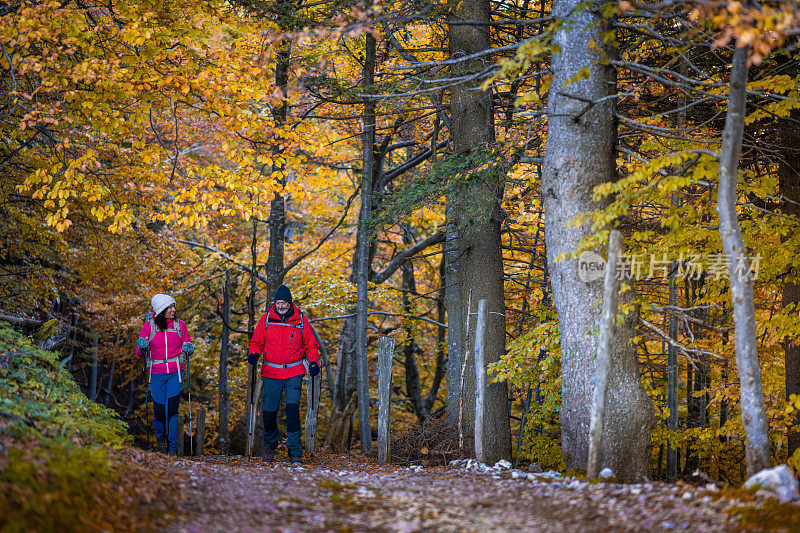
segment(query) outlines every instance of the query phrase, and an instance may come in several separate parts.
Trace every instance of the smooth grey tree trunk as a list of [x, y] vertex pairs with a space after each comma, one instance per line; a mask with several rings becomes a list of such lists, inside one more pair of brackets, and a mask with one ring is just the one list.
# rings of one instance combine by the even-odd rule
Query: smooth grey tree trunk
[[230, 272], [226, 270], [224, 283], [222, 288], [223, 296], [223, 321], [219, 362], [218, 373], [219, 428], [219, 453], [223, 455], [227, 454], [230, 446], [229, 425], [229, 389], [227, 373], [230, 331], [227, 326], [230, 322]]
[[[615, 180], [616, 130], [614, 99], [608, 97], [614, 93], [616, 85], [614, 69], [599, 62], [598, 50], [590, 47], [589, 42], [604, 43], [600, 33], [606, 30], [597, 14], [601, 2], [595, 1], [592, 6], [579, 6], [580, 0], [554, 0], [553, 15], [566, 23], [555, 35], [553, 41], [561, 50], [552, 57], [553, 78], [548, 101], [548, 136], [543, 164], [542, 189], [544, 201], [547, 262], [559, 324], [563, 378], [560, 418], [562, 429], [562, 446], [567, 468], [583, 469], [587, 466], [592, 379], [598, 340], [597, 329], [601, 313], [598, 304], [602, 297], [602, 282], [597, 280], [586, 283], [578, 279], [576, 259], [556, 260], [576, 250], [581, 239], [592, 232], [589, 224], [574, 225], [574, 217], [604, 207], [609, 200], [599, 202], [592, 199], [593, 188], [602, 183]], [[638, 321], [638, 311], [634, 309], [617, 329], [612, 345], [614, 363], [609, 376], [608, 416], [604, 425], [603, 464], [610, 467], [620, 480], [641, 480], [649, 474], [650, 431], [653, 423], [652, 402], [642, 388], [637, 365], [636, 347], [631, 343]], [[621, 305], [632, 300], [631, 290], [619, 296]], [[588, 70], [589, 76], [568, 84], [583, 69]], [[616, 51], [604, 44], [597, 45], [613, 58]]]
[[746, 87], [748, 75], [748, 47], [735, 48], [730, 77], [730, 89], [719, 166], [719, 187], [717, 208], [720, 222], [720, 234], [728, 265], [734, 316], [736, 361], [740, 379], [740, 398], [742, 421], [746, 436], [746, 456], [748, 477], [771, 465], [768, 425], [762, 388], [761, 374], [758, 359], [752, 274], [736, 211], [736, 199], [738, 166], [741, 150], [746, 108]]
[[[367, 348], [367, 326], [369, 266], [368, 258], [371, 233], [363, 228], [359, 233], [358, 252], [359, 250], [357, 282], [358, 293], [357, 308], [356, 347], [358, 371], [358, 394], [359, 434], [362, 453], [369, 453], [372, 448], [370, 413], [368, 357]], [[375, 100], [365, 97], [364, 107], [362, 140], [363, 144], [362, 161], [362, 221], [367, 221], [370, 212], [373, 178], [373, 164], [375, 137]], [[366, 90], [371, 92], [374, 81], [376, 58], [376, 40], [371, 34], [367, 34], [363, 75]]]
[[[486, 326], [485, 361], [486, 365], [498, 361], [505, 351], [506, 326], [501, 233], [502, 214], [500, 206], [504, 191], [504, 175], [490, 172], [468, 178], [470, 182], [457, 184], [459, 194], [450, 196], [458, 238], [457, 270], [462, 298], [461, 322], [466, 325], [470, 318], [462, 299], [470, 294], [476, 303], [485, 298], [488, 314]], [[454, 86], [450, 105], [452, 129], [451, 135], [454, 154], [460, 162], [472, 157], [477, 165], [489, 158], [494, 146], [494, 132], [492, 94], [479, 89], [480, 79]], [[507, 383], [502, 382], [489, 385], [487, 389], [484, 450], [486, 462], [493, 464], [498, 460], [511, 458], [511, 436], [509, 420]], [[489, 25], [476, 24], [453, 24], [448, 27], [450, 56], [455, 59], [490, 48]], [[490, 20], [490, 0], [450, 0], [451, 16], [454, 21], [486, 22]], [[463, 414], [461, 418], [464, 452], [474, 456], [475, 402], [463, 401]], [[484, 70], [494, 60], [488, 55], [483, 58], [456, 63], [451, 74], [464, 75]], [[476, 378], [474, 365], [461, 366], [467, 372], [462, 378], [465, 391], [475, 391]], [[461, 347], [475, 345], [474, 328], [462, 336]], [[449, 319], [451, 325], [455, 318], [451, 315]]]

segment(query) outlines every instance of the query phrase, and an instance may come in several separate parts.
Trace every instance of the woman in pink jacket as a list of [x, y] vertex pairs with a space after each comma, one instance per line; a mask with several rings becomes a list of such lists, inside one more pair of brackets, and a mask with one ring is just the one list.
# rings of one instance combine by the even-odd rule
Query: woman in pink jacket
[[150, 388], [154, 409], [154, 423], [155, 435], [158, 442], [158, 451], [172, 455], [177, 454], [178, 426], [178, 410], [184, 378], [185, 361], [184, 357], [193, 354], [193, 347], [186, 323], [177, 319], [176, 302], [170, 295], [157, 294], [152, 299], [153, 316], [145, 322], [141, 331], [136, 352], [138, 356], [147, 358]]

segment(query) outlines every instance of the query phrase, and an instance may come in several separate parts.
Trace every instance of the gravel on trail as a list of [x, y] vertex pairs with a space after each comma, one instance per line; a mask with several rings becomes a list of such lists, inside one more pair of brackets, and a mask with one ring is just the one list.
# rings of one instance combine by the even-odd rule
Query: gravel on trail
[[165, 531], [192, 532], [386, 531], [399, 532], [429, 531], [486, 533], [494, 531], [536, 532], [589, 531], [747, 531], [724, 511], [739, 502], [723, 497], [714, 497], [713, 491], [684, 484], [646, 483], [642, 484], [588, 483], [550, 473], [534, 474], [501, 468], [489, 469], [475, 464], [426, 468], [419, 467], [381, 466], [362, 456], [318, 454], [300, 466], [290, 466], [285, 457], [271, 464], [239, 457], [209, 456], [158, 461], [165, 475], [176, 476], [183, 498], [175, 506]]

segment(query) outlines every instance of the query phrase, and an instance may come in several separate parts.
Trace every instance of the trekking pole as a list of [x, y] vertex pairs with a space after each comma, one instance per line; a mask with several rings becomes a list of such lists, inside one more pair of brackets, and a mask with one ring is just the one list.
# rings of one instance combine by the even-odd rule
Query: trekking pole
[[256, 366], [252, 364], [250, 382], [251, 382], [249, 422], [247, 445], [246, 453], [248, 458], [252, 458], [252, 444], [255, 413], [255, 394]]
[[146, 444], [148, 452], [151, 448], [150, 440], [151, 432], [151, 419], [149, 415], [149, 397], [148, 382], [147, 378], [148, 374], [147, 369], [147, 362], [146, 359], [144, 363], [143, 380], [144, 384], [145, 404], [145, 415], [147, 432], [146, 435]]
[[143, 363], [144, 361], [143, 376], [145, 400], [146, 437], [146, 445], [149, 452], [150, 447], [150, 439], [151, 427], [149, 413], [148, 399], [149, 395], [148, 384], [148, 368], [149, 346], [149, 339], [141, 337], [137, 342], [139, 350], [144, 354]]

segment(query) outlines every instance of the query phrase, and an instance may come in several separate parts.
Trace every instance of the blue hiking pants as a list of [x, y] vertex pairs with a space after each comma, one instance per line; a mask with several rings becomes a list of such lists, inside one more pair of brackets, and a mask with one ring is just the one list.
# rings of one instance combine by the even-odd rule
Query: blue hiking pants
[[168, 443], [168, 450], [177, 451], [178, 427], [178, 410], [183, 378], [179, 382], [179, 372], [173, 372], [168, 374], [152, 374], [151, 378], [150, 389], [154, 407], [154, 422], [155, 436], [157, 440], [166, 439]]
[[302, 431], [300, 419], [300, 401], [302, 388], [303, 374], [287, 379], [275, 379], [262, 377], [263, 387], [262, 408], [264, 445], [266, 450], [273, 450], [277, 447], [278, 439], [277, 416], [282, 391], [285, 392], [287, 436], [287, 445], [289, 456], [294, 457], [302, 457], [301, 435]]

